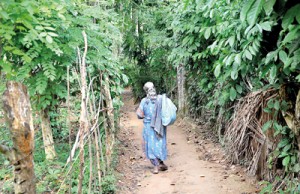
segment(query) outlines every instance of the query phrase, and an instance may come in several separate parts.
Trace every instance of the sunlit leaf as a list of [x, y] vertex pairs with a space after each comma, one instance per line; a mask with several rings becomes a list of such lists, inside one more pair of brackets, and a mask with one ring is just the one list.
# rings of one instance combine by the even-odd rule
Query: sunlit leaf
[[58, 37], [58, 34], [52, 32], [48, 32], [48, 36], [49, 35], [53, 37]]
[[222, 65], [218, 64], [215, 69], [214, 72], [215, 77], [219, 77], [221, 70], [221, 66]]
[[299, 38], [300, 34], [299, 36], [298, 30], [299, 29], [295, 28], [287, 34], [282, 42], [284, 44], [288, 43], [296, 39], [297, 38]]
[[285, 51], [281, 50], [279, 53], [279, 59], [284, 63], [286, 63], [288, 59], [288, 57]]
[[246, 58], [249, 58], [247, 59], [252, 60], [252, 56], [250, 52], [247, 50], [245, 50], [245, 54]]
[[46, 37], [47, 36], [47, 32], [43, 32], [38, 35], [41, 37]]
[[271, 67], [270, 74], [271, 83], [273, 83], [275, 80], [277, 73], [277, 69], [276, 65], [275, 65]]
[[282, 162], [282, 165], [286, 167], [286, 165], [287, 167], [290, 162], [290, 156], [288, 156], [284, 158]]
[[228, 41], [230, 46], [233, 47], [235, 39], [235, 36], [231, 36]]
[[237, 69], [236, 71], [235, 69], [231, 71], [231, 77], [234, 81], [235, 80], [238, 78], [238, 74]]
[[292, 23], [295, 18], [296, 15], [299, 14], [300, 6], [300, 4], [298, 4], [288, 10], [284, 16], [282, 20], [282, 27], [285, 29]]
[[268, 22], [264, 22], [259, 25], [261, 26], [263, 30], [267, 31], [271, 31], [271, 22], [267, 21]]
[[210, 37], [211, 33], [211, 28], [207, 28], [205, 31], [204, 37], [206, 38], [204, 39], [208, 39]]
[[51, 36], [47, 35], [46, 37], [46, 41], [51, 44], [52, 42], [53, 44], [53, 40]]
[[253, 4], [249, 10], [249, 12], [247, 14], [247, 22], [248, 22], [250, 26], [252, 26], [257, 22], [256, 20], [262, 9], [262, 6], [264, 1], [262, 0], [255, 0]]
[[238, 53], [235, 57], [235, 64], [236, 62], [239, 66], [241, 63], [241, 53]]
[[270, 15], [273, 10], [273, 7], [276, 1], [277, 0], [265, 0], [264, 5], [263, 3], [263, 7], [266, 13], [266, 15]]
[[242, 8], [240, 15], [240, 19], [243, 23], [245, 21], [248, 13], [252, 5], [254, 4], [255, 0], [248, 0], [250, 1], [245, 1], [245, 2]]

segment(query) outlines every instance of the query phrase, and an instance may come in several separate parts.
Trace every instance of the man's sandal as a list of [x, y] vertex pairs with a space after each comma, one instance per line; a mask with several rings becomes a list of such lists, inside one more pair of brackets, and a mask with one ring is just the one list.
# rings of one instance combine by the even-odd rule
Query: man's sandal
[[159, 167], [160, 172], [161, 171], [165, 171], [168, 170], [168, 166], [167, 166], [164, 164], [160, 164]]
[[154, 168], [152, 172], [154, 174], [158, 174], [159, 170], [158, 166], [154, 166]]

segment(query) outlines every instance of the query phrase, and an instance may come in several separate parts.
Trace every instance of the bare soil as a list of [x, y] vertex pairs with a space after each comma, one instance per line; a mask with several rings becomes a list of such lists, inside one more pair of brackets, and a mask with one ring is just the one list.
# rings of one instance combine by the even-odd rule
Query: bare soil
[[168, 158], [166, 162], [169, 168], [168, 171], [160, 172], [157, 174], [151, 174], [152, 167], [151, 163], [145, 157], [142, 150], [142, 135], [143, 121], [137, 119], [135, 112], [137, 105], [134, 105], [132, 96], [129, 90], [126, 90], [124, 94], [124, 107], [122, 108], [121, 127], [118, 137], [120, 142], [119, 149], [119, 162], [116, 170], [120, 173], [118, 179], [118, 193], [123, 194], [191, 194], [224, 194], [228, 193], [239, 194], [258, 193], [259, 189], [258, 185], [254, 177], [248, 177], [241, 166], [228, 164], [225, 153], [220, 145], [210, 140], [188, 120], [179, 120], [172, 126], [167, 128], [168, 152]]

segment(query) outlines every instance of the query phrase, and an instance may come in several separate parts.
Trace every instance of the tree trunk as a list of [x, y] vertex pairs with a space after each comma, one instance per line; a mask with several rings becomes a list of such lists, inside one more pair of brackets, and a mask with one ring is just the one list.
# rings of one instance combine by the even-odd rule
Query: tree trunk
[[32, 116], [30, 100], [29, 99], [26, 87], [23, 84], [15, 82], [7, 82], [7, 89], [4, 93], [3, 98], [3, 107], [6, 117], [7, 122], [10, 130], [13, 142], [13, 148], [9, 148], [5, 146], [0, 146], [0, 152], [6, 155], [7, 157], [14, 166], [14, 189], [16, 194], [36, 194], [36, 186], [35, 179], [33, 158], [34, 140], [34, 132]]
[[114, 118], [114, 113], [113, 104], [110, 92], [109, 85], [109, 81], [108, 77], [104, 77], [104, 81], [102, 87], [102, 91], [105, 101], [105, 107], [107, 110], [106, 114], [107, 116], [107, 126], [105, 127], [106, 139], [106, 150], [107, 168], [109, 169], [111, 161], [112, 152], [114, 143], [114, 135], [115, 131]]
[[101, 139], [100, 140], [100, 142], [99, 141], [98, 143], [98, 138], [99, 138], [102, 138], [100, 136], [100, 132], [98, 137], [98, 129], [94, 129], [96, 130], [95, 133], [95, 138], [96, 154], [97, 159], [96, 161], [97, 166], [97, 170], [98, 180], [100, 193], [102, 189], [101, 186], [102, 179], [101, 174], [101, 169], [100, 160], [97, 160], [104, 157], [102, 155], [102, 151], [101, 147], [103, 147], [101, 146], [100, 147], [99, 149], [99, 144], [100, 143], [100, 146], [101, 144]]
[[185, 70], [183, 64], [180, 64], [177, 69], [177, 75], [178, 91], [178, 104], [179, 112], [184, 115], [185, 115], [186, 111], [186, 107], [185, 94]]
[[296, 98], [295, 109], [295, 116], [293, 122], [293, 128], [291, 128], [293, 131], [295, 133], [298, 145], [298, 155], [300, 158], [300, 90], [299, 88], [298, 93]]
[[[287, 94], [287, 88], [289, 88], [285, 85], [284, 85], [280, 88], [279, 92], [281, 99], [285, 100], [288, 104], [294, 105], [295, 106], [291, 107], [295, 109], [290, 109], [285, 112], [282, 111], [282, 114], [288, 126], [294, 133], [297, 140], [298, 146], [298, 155], [300, 158], [300, 89], [298, 89], [298, 92], [296, 91], [297, 92], [295, 98], [296, 98], [296, 102], [294, 102], [292, 101], [290, 96], [288, 92]], [[294, 87], [294, 90], [296, 86], [288, 86], [290, 87]]]
[[50, 119], [46, 110], [42, 110], [41, 113], [41, 123], [42, 133], [44, 145], [45, 153], [47, 161], [48, 160], [53, 160], [56, 156], [52, 131], [50, 123]]
[[[87, 76], [86, 67], [86, 63], [85, 61], [87, 53], [88, 46], [87, 41], [87, 37], [85, 31], [82, 31], [82, 33], [84, 40], [85, 45], [83, 54], [80, 66], [81, 86], [81, 104], [80, 123], [80, 145], [80, 167], [79, 178], [78, 189], [77, 193], [80, 194], [82, 193], [82, 187], [84, 176], [84, 134], [88, 132], [88, 128], [87, 111], [86, 103], [87, 101], [87, 93], [86, 95], [87, 87], [87, 82], [86, 78]], [[78, 47], [78, 51], [79, 53], [79, 49]]]

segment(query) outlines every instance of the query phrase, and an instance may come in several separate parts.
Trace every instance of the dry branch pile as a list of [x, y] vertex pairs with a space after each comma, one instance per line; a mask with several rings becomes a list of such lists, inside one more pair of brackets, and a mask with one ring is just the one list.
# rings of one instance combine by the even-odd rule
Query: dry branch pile
[[235, 109], [232, 121], [229, 124], [225, 132], [226, 147], [229, 154], [230, 160], [234, 163], [238, 163], [242, 160], [247, 167], [249, 174], [253, 175], [257, 174], [259, 178], [269, 178], [270, 173], [268, 172], [267, 165], [267, 156], [269, 152], [275, 148], [274, 143], [277, 141], [271, 138], [272, 135], [264, 134], [262, 131], [262, 127], [265, 122], [271, 119], [271, 115], [268, 114], [263, 111], [266, 105], [266, 102], [271, 98], [275, 97], [277, 94], [276, 90], [271, 89], [266, 91], [258, 91], [250, 93], [239, 101], [235, 108]]

